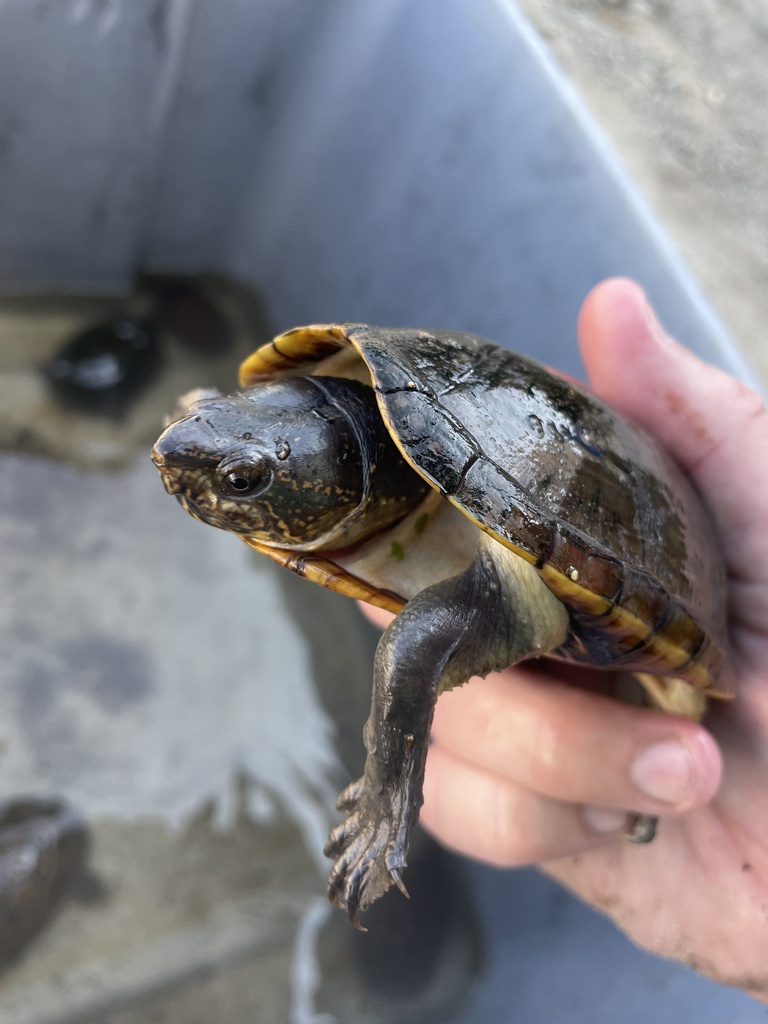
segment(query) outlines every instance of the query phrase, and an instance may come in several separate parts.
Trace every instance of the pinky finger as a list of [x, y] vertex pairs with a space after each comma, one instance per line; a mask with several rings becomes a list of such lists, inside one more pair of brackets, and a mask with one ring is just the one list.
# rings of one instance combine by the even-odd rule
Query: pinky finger
[[590, 807], [560, 801], [538, 794], [506, 778], [476, 766], [458, 757], [439, 744], [430, 746], [424, 788], [425, 800], [420, 819], [425, 828], [447, 846], [457, 852], [500, 867], [515, 867], [570, 855], [620, 840], [631, 822], [628, 814], [614, 809]]

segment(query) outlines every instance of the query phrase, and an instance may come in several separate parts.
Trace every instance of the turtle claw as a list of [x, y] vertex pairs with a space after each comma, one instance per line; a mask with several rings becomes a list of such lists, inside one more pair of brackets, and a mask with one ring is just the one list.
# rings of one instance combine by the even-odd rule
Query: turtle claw
[[410, 899], [409, 893], [401, 877], [399, 870], [395, 869], [390, 869], [390, 875], [394, 883], [405, 898]]
[[326, 841], [323, 852], [325, 856], [335, 860], [342, 853], [346, 846], [350, 835], [349, 824], [352, 818], [347, 818], [332, 829]]
[[346, 819], [331, 831], [325, 846], [325, 854], [335, 860], [329, 876], [328, 895], [332, 903], [346, 911], [351, 922], [359, 930], [366, 930], [359, 922], [358, 913], [365, 910], [394, 885], [408, 898], [408, 893], [400, 875], [405, 866], [405, 846], [402, 838], [403, 830], [386, 797], [369, 798], [361, 779], [345, 790], [338, 802], [351, 810]]

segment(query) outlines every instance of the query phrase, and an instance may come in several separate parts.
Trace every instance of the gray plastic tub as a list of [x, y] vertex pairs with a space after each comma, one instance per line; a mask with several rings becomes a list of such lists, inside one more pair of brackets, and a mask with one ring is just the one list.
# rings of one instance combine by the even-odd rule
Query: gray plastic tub
[[[169, 1020], [420, 1021], [676, 1022], [694, 1018], [701, 1024], [763, 1020], [764, 1010], [743, 997], [635, 950], [606, 922], [533, 872], [497, 873], [445, 857], [428, 844], [416, 857], [425, 903], [402, 904], [362, 941], [326, 909], [318, 854], [335, 790], [359, 761], [372, 639], [349, 606], [252, 562], [232, 539], [186, 520], [167, 499], [143, 456], [119, 475], [87, 476], [39, 458], [4, 456], [2, 557], [16, 581], [16, 610], [4, 623], [2, 796], [23, 790], [64, 792], [93, 822], [98, 900], [67, 906], [23, 960], [0, 977], [0, 1021], [29, 1022]], [[109, 295], [130, 291], [136, 271], [221, 274], [257, 292], [273, 328], [334, 319], [456, 327], [494, 338], [576, 374], [575, 315], [588, 288], [607, 275], [631, 275], [643, 283], [670, 329], [698, 352], [749, 380], [749, 372], [695, 283], [535, 35], [507, 0], [258, 0], [63, 0], [54, 4], [7, 0], [0, 5], [0, 290], [7, 293]], [[57, 496], [43, 508], [29, 483]]]

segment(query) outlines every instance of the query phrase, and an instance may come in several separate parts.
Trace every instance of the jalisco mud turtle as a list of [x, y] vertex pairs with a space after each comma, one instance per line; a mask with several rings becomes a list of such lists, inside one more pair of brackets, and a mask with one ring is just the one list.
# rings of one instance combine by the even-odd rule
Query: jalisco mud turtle
[[[430, 727], [437, 695], [469, 679], [541, 655], [634, 672], [655, 704], [669, 712], [700, 715], [706, 694], [723, 697], [717, 682], [725, 651], [724, 572], [708, 517], [691, 486], [653, 440], [618, 417], [585, 391], [527, 359], [467, 334], [346, 324], [310, 326], [289, 331], [255, 352], [240, 368], [242, 390], [228, 397], [203, 392], [159, 438], [152, 454], [168, 489], [195, 518], [239, 534], [253, 548], [315, 582], [399, 613], [380, 640], [375, 661], [372, 711], [363, 733], [368, 754], [363, 777], [343, 791], [338, 805], [347, 817], [330, 835], [325, 852], [334, 859], [328, 894], [353, 920], [394, 883], [401, 889], [409, 835], [418, 817]], [[653, 819], [639, 817], [631, 839], [651, 839]]]

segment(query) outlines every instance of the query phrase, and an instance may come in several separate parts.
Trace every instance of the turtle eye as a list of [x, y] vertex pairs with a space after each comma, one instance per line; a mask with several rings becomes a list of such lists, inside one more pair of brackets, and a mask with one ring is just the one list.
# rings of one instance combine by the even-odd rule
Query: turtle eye
[[257, 478], [251, 475], [243, 473], [231, 472], [225, 478], [225, 482], [227, 486], [233, 493], [242, 494], [248, 494], [253, 492], [260, 482]]
[[272, 481], [273, 474], [271, 465], [265, 460], [243, 462], [236, 464], [231, 463], [222, 465], [219, 470], [219, 474], [222, 488], [226, 493], [237, 496], [246, 496], [265, 490]]

